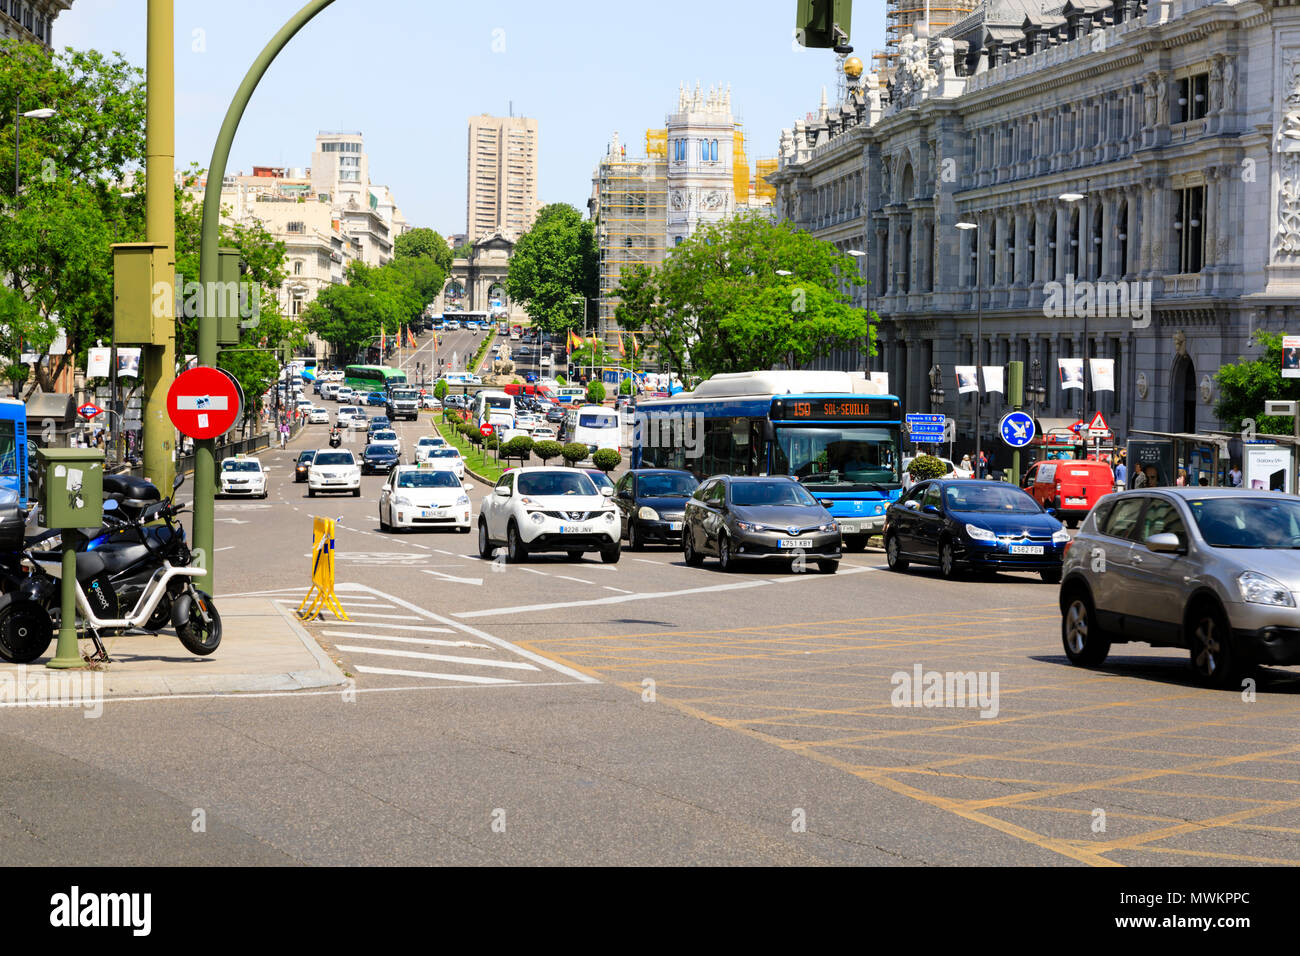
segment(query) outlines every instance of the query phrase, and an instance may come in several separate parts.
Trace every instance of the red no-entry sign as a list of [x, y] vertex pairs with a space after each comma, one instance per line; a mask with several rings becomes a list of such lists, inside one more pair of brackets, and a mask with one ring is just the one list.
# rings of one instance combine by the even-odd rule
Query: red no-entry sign
[[483, 437], [490, 437], [493, 433], [494, 429], [492, 425], [484, 422], [480, 427], [479, 431]]
[[171, 421], [182, 434], [195, 439], [215, 438], [229, 430], [234, 424], [239, 412], [239, 395], [231, 379], [219, 369], [203, 366], [199, 366], [186, 371], [176, 378], [168, 392], [168, 410]]

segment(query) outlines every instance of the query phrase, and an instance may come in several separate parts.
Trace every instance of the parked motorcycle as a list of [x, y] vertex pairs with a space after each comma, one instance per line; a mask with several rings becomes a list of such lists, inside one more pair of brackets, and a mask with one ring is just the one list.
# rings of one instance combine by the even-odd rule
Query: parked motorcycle
[[[109, 661], [99, 635], [142, 629], [155, 633], [171, 623], [185, 649], [203, 657], [214, 652], [221, 642], [221, 619], [210, 596], [193, 585], [193, 578], [205, 572], [193, 566], [183, 527], [172, 521], [186, 509], [167, 498], [149, 503], [148, 496], [157, 497], [157, 490], [146, 482], [127, 478], [135, 484], [106, 496], [104, 527], [77, 533], [77, 611], [97, 649], [94, 660]], [[22, 542], [25, 576], [5, 581], [13, 587], [0, 597], [0, 659], [26, 664], [40, 657], [48, 647], [60, 617], [60, 582], [42, 565], [61, 561], [61, 552], [37, 550], [37, 546], [60, 534], [54, 530]], [[14, 574], [12, 559], [0, 562], [0, 576]], [[114, 480], [123, 476], [105, 476], [106, 489], [115, 487]], [[173, 495], [184, 479], [178, 478], [173, 488]]]

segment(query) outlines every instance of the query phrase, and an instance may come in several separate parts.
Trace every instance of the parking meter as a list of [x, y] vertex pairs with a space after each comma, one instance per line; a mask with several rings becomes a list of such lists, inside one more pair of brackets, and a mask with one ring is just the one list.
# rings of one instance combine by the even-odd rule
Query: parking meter
[[63, 669], [84, 666], [77, 644], [75, 620], [76, 555], [72, 529], [100, 526], [103, 515], [103, 473], [104, 451], [96, 449], [64, 448], [43, 448], [37, 450], [41, 466], [40, 493], [43, 521], [47, 528], [62, 530], [61, 614], [56, 654], [45, 666]]

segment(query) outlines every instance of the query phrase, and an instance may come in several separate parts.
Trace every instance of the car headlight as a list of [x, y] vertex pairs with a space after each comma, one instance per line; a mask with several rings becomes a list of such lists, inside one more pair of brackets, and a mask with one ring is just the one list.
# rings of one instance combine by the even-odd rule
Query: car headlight
[[819, 526], [818, 531], [824, 533], [829, 533], [838, 530], [838, 525], [834, 522], [833, 522]]
[[412, 502], [410, 499], [403, 496], [394, 496], [392, 500], [393, 504], [403, 507], [408, 507], [412, 506]]
[[644, 506], [638, 509], [637, 517], [643, 520], [652, 521], [656, 521], [660, 520], [657, 512], [652, 508]]
[[762, 530], [762, 525], [758, 524], [741, 521], [736, 521], [736, 525], [740, 530], [748, 532], [756, 532]]
[[542, 512], [538, 511], [530, 512], [530, 518], [533, 523], [539, 525], [544, 524], [545, 517]]
[[990, 530], [970, 524], [966, 524], [965, 529], [968, 536], [974, 540], [991, 542], [996, 540], [996, 535]]
[[609, 510], [604, 513], [604, 517], [607, 522], [612, 522], [615, 518], [615, 510]]
[[1067, 543], [1072, 539], [1066, 529], [1061, 529], [1054, 532], [1052, 538], [1052, 542], [1055, 544], [1060, 544]]
[[1254, 571], [1247, 571], [1238, 576], [1237, 580], [1244, 602], [1277, 606], [1296, 607], [1291, 591], [1275, 579]]

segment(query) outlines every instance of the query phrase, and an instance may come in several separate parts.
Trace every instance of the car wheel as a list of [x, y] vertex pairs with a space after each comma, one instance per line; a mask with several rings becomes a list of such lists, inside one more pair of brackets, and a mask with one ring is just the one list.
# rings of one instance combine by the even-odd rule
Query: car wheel
[[309, 487], [308, 492], [308, 497], [313, 498], [316, 496], [316, 490]]
[[607, 564], [615, 564], [619, 562], [621, 554], [621, 542], [615, 542], [612, 546], [600, 549], [600, 555], [602, 563]]
[[683, 534], [683, 552], [685, 564], [691, 567], [700, 567], [703, 563], [703, 557], [695, 550], [690, 529], [686, 528]]
[[819, 571], [824, 574], [835, 574], [839, 567], [840, 562], [835, 560], [819, 560], [817, 563]]
[[1067, 518], [1064, 522], [1068, 528], [1072, 530], [1077, 528], [1079, 524], [1079, 519], [1075, 518]]
[[492, 547], [485, 520], [480, 519], [478, 526], [478, 549], [480, 558], [484, 560], [491, 560], [493, 556]]
[[954, 580], [959, 576], [959, 571], [952, 542], [948, 539], [941, 543], [939, 551], [939, 568], [943, 579]]
[[384, 520], [382, 506], [379, 510], [379, 523], [381, 532], [387, 532], [391, 530], [391, 526], [388, 522]]
[[526, 560], [528, 556], [527, 547], [520, 537], [517, 527], [513, 521], [509, 525], [507, 531], [507, 562], [512, 563], [520, 563]]
[[1239, 669], [1232, 647], [1231, 632], [1226, 618], [1219, 606], [1203, 601], [1191, 613], [1185, 626], [1190, 650], [1190, 662], [1197, 679], [1208, 686], [1226, 688], [1233, 684]]
[[731, 553], [731, 547], [728, 536], [725, 533], [719, 536], [718, 550], [719, 564], [720, 569], [724, 572], [731, 572], [735, 570], [735, 562]]
[[1094, 667], [1104, 662], [1109, 653], [1111, 643], [1109, 638], [1097, 623], [1095, 609], [1091, 598], [1079, 588], [1069, 595], [1062, 619], [1062, 643], [1068, 659], [1077, 666]]
[[890, 570], [897, 572], [907, 572], [910, 563], [902, 557], [896, 534], [891, 534], [886, 537], [885, 548], [887, 564]]
[[627, 530], [628, 550], [633, 551], [639, 551], [643, 549], [643, 542], [637, 534], [634, 521], [629, 521]]
[[1062, 568], [1045, 569], [1040, 572], [1040, 577], [1046, 583], [1055, 585], [1060, 583], [1062, 579]]

